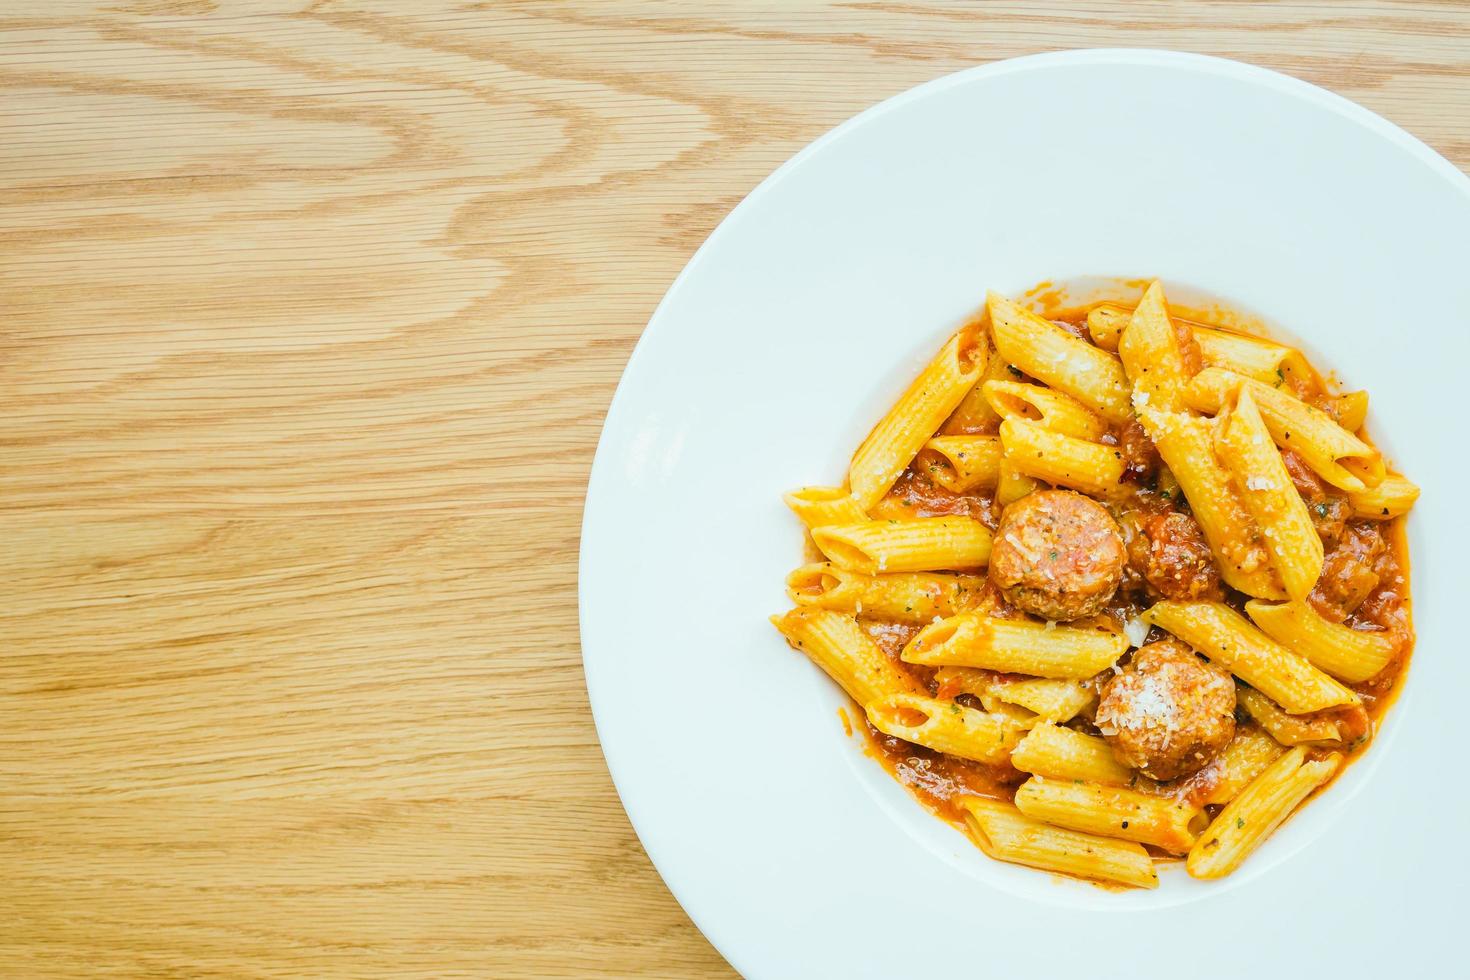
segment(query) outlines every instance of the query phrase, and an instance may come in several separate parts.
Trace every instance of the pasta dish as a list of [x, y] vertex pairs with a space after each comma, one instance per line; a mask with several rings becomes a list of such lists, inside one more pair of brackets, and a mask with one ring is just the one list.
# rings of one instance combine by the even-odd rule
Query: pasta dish
[[802, 487], [784, 498], [808, 530], [810, 558], [785, 581], [794, 608], [771, 619], [782, 635], [851, 696], [871, 753], [927, 807], [959, 827], [991, 858], [1117, 886], [1156, 888], [1158, 862], [1183, 858], [1188, 875], [1209, 880], [1230, 874], [1301, 805], [1369, 746], [1414, 645], [1403, 524], [1419, 488], [1392, 470], [1364, 433], [1367, 392], [1337, 392], [1298, 350], [1246, 332], [1175, 315], [1156, 281], [1132, 307], [1111, 303], [1046, 315], [992, 293], [981, 315], [955, 333], [854, 452], [844, 485]]

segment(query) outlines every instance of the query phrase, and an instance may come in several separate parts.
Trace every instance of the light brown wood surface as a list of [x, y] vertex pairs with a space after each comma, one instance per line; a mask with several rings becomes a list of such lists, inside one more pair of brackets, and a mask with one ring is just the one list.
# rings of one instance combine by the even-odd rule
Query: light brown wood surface
[[493, 3], [108, 0], [94, 4], [33, 0], [0, 10], [0, 892], [0, 974], [7, 976], [719, 976], [729, 969], [689, 923], [645, 857], [611, 787], [588, 712], [577, 639], [576, 560], [582, 493], [602, 417], [627, 355], [662, 292], [713, 226], [770, 170], [812, 138], [875, 101], [957, 68], [1036, 51], [1102, 45], [1171, 47], [1256, 61], [1331, 88], [1405, 126], [1463, 167], [1470, 163], [1470, 7], [1463, 3]]

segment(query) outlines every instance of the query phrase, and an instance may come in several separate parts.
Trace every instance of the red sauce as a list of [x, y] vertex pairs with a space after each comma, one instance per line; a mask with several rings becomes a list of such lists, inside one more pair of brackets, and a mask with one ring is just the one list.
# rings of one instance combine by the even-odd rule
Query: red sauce
[[[1345, 521], [1345, 500], [1335, 489], [1324, 487], [1294, 459], [1287, 459], [1289, 470], [1318, 521], [1330, 557], [1340, 553], [1339, 566], [1356, 561], [1341, 592], [1350, 593], [1354, 585], [1364, 593], [1336, 595], [1352, 607], [1336, 618], [1355, 630], [1391, 632], [1400, 644], [1400, 651], [1378, 676], [1350, 687], [1361, 696], [1363, 705], [1323, 712], [1338, 721], [1347, 762], [1355, 760], [1369, 743], [1399, 687], [1413, 644], [1409, 594], [1408, 558], [1402, 517], [1389, 522]], [[859, 711], [857, 728], [866, 735], [867, 751], [933, 813], [962, 828], [964, 819], [955, 801], [968, 796], [1012, 801], [1015, 789], [1028, 776], [1009, 766], [988, 766], [931, 750], [878, 732]], [[1103, 439], [1129, 448], [1130, 463], [1122, 489], [1107, 505], [1128, 536], [1175, 514], [1190, 514], [1181, 494], [1156, 486], [1157, 467], [1137, 445], [1138, 435], [1124, 424]], [[928, 478], [922, 457], [901, 476], [875, 511], [920, 516], [965, 515], [995, 528], [1000, 510], [988, 489], [957, 495]], [[1121, 626], [1161, 597], [1145, 576], [1144, 553], [1130, 543], [1130, 573], [1105, 612]], [[1160, 785], [1140, 777], [1134, 787], [1197, 801], [1207, 796], [1219, 777], [1218, 767], [1209, 766], [1197, 773]], [[893, 661], [920, 627], [859, 617], [864, 628]], [[972, 702], [971, 696], [940, 687], [932, 668], [903, 664], [934, 696]], [[1053, 321], [1086, 339], [1085, 309], [1051, 314]], [[1221, 584], [1226, 602], [1239, 611], [1249, 597]], [[1013, 615], [997, 594], [984, 598], [996, 615]], [[1097, 736], [1096, 727], [1080, 716], [1067, 726]], [[1307, 381], [1319, 388], [1300, 392], [1309, 397], [1321, 397], [1320, 377]], [[1166, 636], [1157, 628], [1150, 630], [1148, 643]], [[1374, 579], [1365, 591], [1364, 567]], [[1312, 750], [1315, 756], [1335, 750]]]

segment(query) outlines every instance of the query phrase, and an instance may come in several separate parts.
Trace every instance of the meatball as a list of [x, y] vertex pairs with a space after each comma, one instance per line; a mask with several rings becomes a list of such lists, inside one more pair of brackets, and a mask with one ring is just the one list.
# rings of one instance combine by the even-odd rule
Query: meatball
[[1326, 555], [1321, 575], [1307, 600], [1321, 616], [1333, 622], [1341, 622], [1358, 608], [1380, 583], [1379, 561], [1388, 549], [1377, 526], [1370, 522], [1356, 521], [1347, 525], [1336, 547]]
[[1137, 418], [1131, 417], [1122, 426], [1119, 433], [1119, 447], [1125, 463], [1124, 478], [1139, 483], [1145, 483], [1153, 479], [1162, 463], [1154, 444]]
[[1123, 537], [1115, 521], [1099, 503], [1076, 492], [1050, 490], [1034, 492], [1006, 506], [995, 533], [989, 565], [989, 577], [1014, 607], [1050, 621], [1070, 621], [1099, 613], [1113, 597], [1122, 577], [1125, 559]]
[[1122, 764], [1139, 769], [1152, 779], [1167, 780], [1197, 771], [1209, 762], [1234, 736], [1236, 697], [1234, 683], [1227, 672], [1201, 659], [1188, 647], [1173, 639], [1150, 643], [1136, 651], [1129, 665], [1105, 684], [1095, 715], [1096, 725]]
[[1197, 521], [1190, 516], [1177, 511], [1150, 518], [1144, 525], [1143, 534], [1147, 541], [1147, 551], [1143, 558], [1141, 571], [1148, 584], [1158, 593], [1168, 599], [1219, 599], [1223, 597], [1220, 575], [1211, 550]]

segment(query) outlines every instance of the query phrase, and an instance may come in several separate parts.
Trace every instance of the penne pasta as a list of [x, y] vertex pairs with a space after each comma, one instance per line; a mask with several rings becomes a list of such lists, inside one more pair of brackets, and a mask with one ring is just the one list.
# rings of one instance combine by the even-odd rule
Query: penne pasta
[[[1303, 356], [1295, 349], [1255, 336], [1211, 326], [1200, 322], [1172, 316], [1173, 322], [1189, 326], [1200, 348], [1203, 365], [1224, 368], [1272, 385], [1288, 382], [1301, 383], [1310, 381], [1312, 373]], [[1087, 318], [1088, 331], [1094, 342], [1105, 350], [1117, 350], [1120, 338], [1134, 311], [1118, 304], [1103, 303], [1089, 311]]]
[[1002, 716], [976, 710], [957, 703], [914, 694], [888, 694], [866, 705], [867, 716], [873, 727], [888, 735], [941, 752], [984, 763], [999, 765], [1007, 762], [1023, 731]]
[[992, 334], [999, 355], [1022, 371], [1071, 396], [1110, 422], [1121, 423], [1130, 419], [1129, 390], [1121, 363], [1115, 356], [1092, 345], [1010, 300], [993, 293], [988, 298]]
[[1183, 800], [1147, 794], [1124, 788], [1064, 779], [1048, 779], [1033, 777], [1016, 790], [1015, 805], [1025, 816], [1072, 830], [1153, 845], [1173, 854], [1187, 853], [1208, 821], [1202, 809]]
[[1181, 413], [1161, 412], [1146, 409], [1139, 411], [1139, 419], [1183, 493], [1210, 546], [1226, 584], [1259, 598], [1286, 598], [1273, 568], [1254, 522], [1234, 486], [1229, 472], [1217, 461], [1214, 451], [1215, 422]]
[[1155, 604], [1142, 614], [1143, 620], [1172, 634], [1277, 702], [1292, 714], [1310, 713], [1334, 706], [1359, 703], [1358, 696], [1296, 654], [1278, 644], [1225, 604], [1216, 602], [1166, 600]]
[[1127, 637], [1109, 631], [1069, 626], [1052, 627], [1030, 620], [1001, 619], [969, 611], [924, 628], [906, 645], [901, 658], [909, 663], [937, 666], [966, 666], [1045, 677], [1081, 679], [1091, 677], [1115, 663], [1128, 647]]
[[1052, 724], [1037, 724], [1020, 741], [1011, 754], [1011, 763], [1016, 769], [1049, 779], [1076, 780], [1100, 784], [1126, 786], [1135, 780], [1136, 772], [1118, 762], [1104, 739]]
[[978, 326], [973, 324], [956, 333], [910, 386], [859, 447], [852, 459], [848, 480], [854, 498], [865, 511], [880, 500], [929, 439], [956, 408], [965, 395], [980, 378], [986, 363], [987, 349]]
[[[1190, 377], [1185, 365], [1180, 336], [1169, 316], [1162, 287], [1156, 280], [1148, 288], [1118, 341], [1118, 352], [1132, 387], [1132, 403], [1135, 409], [1147, 407], [1160, 411], [1177, 412], [1184, 410], [1183, 390]], [[1193, 333], [1185, 321], [1178, 321], [1182, 331]]]
[[1322, 409], [1348, 432], [1357, 433], [1362, 427], [1365, 421], [1369, 403], [1368, 391], [1356, 391], [1328, 397]]
[[1096, 495], [1105, 495], [1116, 490], [1121, 482], [1125, 466], [1121, 452], [1115, 447], [1087, 441], [1049, 430], [1036, 423], [1010, 417], [1001, 422], [1000, 436], [1005, 458], [1019, 474]]
[[987, 402], [1002, 420], [1014, 418], [1036, 423], [1051, 431], [1087, 440], [1097, 440], [1108, 431], [1108, 426], [1100, 417], [1071, 397], [1043, 386], [1006, 380], [984, 381], [983, 392]]
[[996, 505], [1002, 508], [1036, 490], [1043, 486], [1038, 480], [1022, 473], [1003, 456], [999, 465], [995, 497]]
[[1152, 860], [1141, 845], [1061, 829], [1027, 818], [1014, 806], [998, 801], [970, 797], [958, 801], [965, 814], [966, 828], [978, 847], [992, 859], [1064, 874], [1144, 888], [1156, 888], [1159, 881]]
[[999, 437], [994, 435], [959, 435], [955, 436], [937, 436], [926, 443], [920, 458], [926, 465], [920, 466], [935, 482], [946, 489], [956, 493], [965, 493], [976, 489], [994, 487], [998, 483], [1000, 462], [1004, 455]]
[[[803, 563], [785, 577], [792, 609], [771, 622], [864, 709], [867, 750], [930, 811], [962, 824], [982, 852], [1000, 860], [1107, 883], [1157, 888], [1156, 862], [1178, 854], [1197, 879], [1228, 875], [1286, 817], [1372, 739], [1404, 674], [1413, 637], [1404, 517], [1420, 489], [1389, 467], [1364, 430], [1368, 393], [1331, 391], [1330, 374], [1287, 345], [1174, 315], [1161, 282], [1148, 281], [1135, 307], [1111, 303], [1044, 313], [991, 293], [982, 314], [957, 331], [861, 443], [840, 485], [801, 487], [783, 498], [803, 523]], [[1043, 283], [1036, 309], [1068, 294]]]
[[939, 431], [944, 435], [994, 434], [999, 423], [999, 418], [984, 397], [983, 383], [990, 380], [1020, 378], [1020, 372], [1014, 369], [996, 353], [994, 345], [989, 337], [987, 320], [986, 332], [987, 359], [979, 380], [965, 395]]
[[863, 510], [845, 489], [830, 487], [804, 487], [784, 494], [783, 499], [793, 512], [810, 528], [833, 524], [853, 523], [866, 520], [867, 516]]
[[1211, 764], [1209, 768], [1216, 779], [1202, 802], [1206, 805], [1217, 805], [1227, 803], [1285, 751], [1277, 741], [1265, 732], [1255, 726], [1240, 726], [1232, 739]]
[[1321, 760], [1308, 762], [1304, 748], [1298, 747], [1288, 751], [1269, 766], [1223, 809], [1189, 852], [1186, 862], [1187, 873], [1196, 878], [1211, 879], [1223, 877], [1236, 869], [1291, 813], [1303, 800], [1332, 776], [1341, 761], [1341, 754], [1334, 753]]
[[1022, 680], [997, 680], [991, 689], [1000, 700], [1025, 708], [1040, 717], [1053, 722], [1066, 722], [1097, 701], [1097, 697], [1088, 681], [1065, 679], [1034, 678]]
[[1086, 320], [1088, 332], [1095, 345], [1107, 351], [1117, 352], [1120, 338], [1132, 315], [1132, 309], [1111, 303], [1103, 303], [1089, 310]]
[[1214, 328], [1205, 327], [1195, 330], [1195, 337], [1200, 346], [1202, 362], [1208, 367], [1222, 368], [1273, 386], [1285, 384], [1304, 385], [1311, 382], [1312, 372], [1299, 351], [1258, 337]]
[[1288, 597], [1295, 600], [1304, 600], [1320, 578], [1324, 560], [1324, 548], [1305, 503], [1295, 486], [1255, 404], [1251, 389], [1241, 386], [1235, 406], [1220, 421], [1217, 436], [1218, 457], [1234, 477], [1235, 487], [1257, 526]]
[[978, 599], [985, 580], [977, 576], [952, 575], [936, 573], [903, 573], [875, 576], [860, 573], [826, 562], [807, 564], [791, 572], [786, 581], [788, 597], [797, 605], [823, 608], [854, 615], [862, 615], [916, 624], [930, 623], [937, 617], [951, 616], [972, 606]]
[[941, 697], [956, 695], [962, 693], [971, 695], [980, 701], [986, 712], [1003, 717], [1016, 727], [1026, 729], [1037, 723], [1037, 716], [1029, 710], [1002, 700], [995, 692], [1000, 685], [994, 672], [975, 668], [948, 666], [935, 669], [934, 679]]
[[1306, 745], [1340, 745], [1343, 740], [1337, 721], [1324, 715], [1289, 715], [1263, 694], [1249, 687], [1238, 686], [1237, 702], [1255, 722], [1277, 742], [1285, 746]]
[[1380, 483], [1386, 474], [1384, 461], [1378, 451], [1339, 425], [1326, 413], [1277, 388], [1220, 368], [1206, 368], [1190, 381], [1185, 394], [1190, 407], [1203, 412], [1218, 413], [1239, 388], [1248, 388], [1273, 439], [1280, 448], [1293, 450], [1325, 481], [1346, 492], [1357, 493]]
[[1349, 493], [1348, 498], [1355, 517], [1381, 521], [1387, 521], [1406, 514], [1418, 499], [1421, 489], [1399, 474], [1387, 474], [1377, 486], [1357, 493]]
[[891, 660], [850, 616], [822, 609], [795, 608], [780, 616], [771, 616], [771, 621], [793, 647], [804, 653], [859, 704], [864, 705], [890, 694], [903, 693], [923, 693], [921, 687], [902, 665]]
[[888, 520], [824, 526], [812, 530], [813, 541], [826, 557], [840, 567], [872, 575], [890, 572], [975, 569], [987, 565], [991, 544], [991, 532], [976, 520], [962, 517], [940, 517], [909, 520]]
[[1306, 601], [1274, 604], [1253, 600], [1245, 604], [1246, 614], [1266, 635], [1334, 677], [1350, 683], [1360, 683], [1380, 673], [1398, 651], [1399, 643], [1391, 634], [1359, 630], [1323, 619]]

